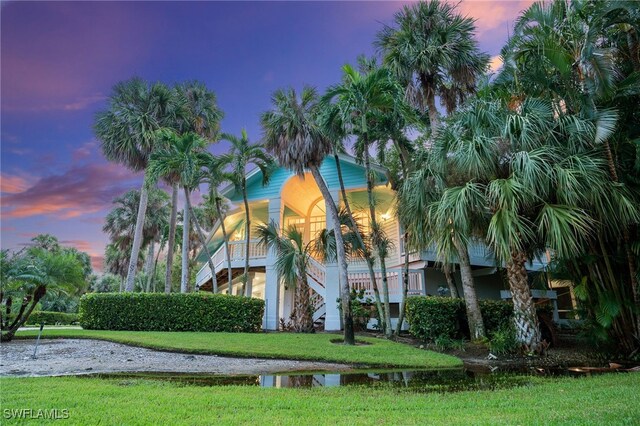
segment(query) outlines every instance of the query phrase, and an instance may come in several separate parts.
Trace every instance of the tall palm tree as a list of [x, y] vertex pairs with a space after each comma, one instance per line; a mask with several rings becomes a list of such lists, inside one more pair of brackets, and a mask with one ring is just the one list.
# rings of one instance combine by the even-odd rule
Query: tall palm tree
[[[622, 152], [633, 152], [633, 141], [637, 135], [619, 118], [627, 116], [629, 122], [638, 122], [627, 106], [638, 104], [637, 81], [640, 61], [638, 50], [637, 29], [640, 25], [638, 7], [632, 2], [570, 1], [556, 0], [551, 2], [538, 2], [531, 5], [517, 20], [513, 36], [502, 52], [505, 64], [497, 82], [505, 84], [515, 98], [524, 93], [542, 96], [552, 100], [556, 108], [579, 113], [582, 117], [597, 121], [602, 132], [588, 144], [601, 148], [601, 154], [607, 161], [611, 181], [633, 186], [635, 180], [625, 177]], [[640, 310], [640, 280], [636, 255], [632, 246], [640, 239], [632, 227], [620, 229], [628, 274], [624, 281], [629, 282], [636, 310]], [[606, 251], [618, 252], [617, 234], [606, 244], [597, 244], [602, 248], [609, 246], [607, 250], [601, 250], [597, 256], [604, 259], [610, 256]], [[636, 315], [635, 334], [640, 336], [640, 315]]]
[[[330, 121], [336, 119], [345, 125], [348, 133], [357, 137], [355, 149], [357, 158], [364, 164], [367, 183], [367, 190], [370, 219], [371, 237], [372, 244], [376, 247], [381, 269], [384, 307], [384, 332], [389, 338], [393, 331], [391, 327], [389, 293], [385, 259], [388, 252], [388, 242], [380, 225], [377, 220], [373, 190], [375, 183], [375, 175], [371, 167], [370, 150], [371, 146], [379, 137], [376, 131], [376, 126], [384, 115], [398, 109], [405, 109], [402, 100], [402, 89], [386, 68], [379, 68], [363, 75], [350, 66], [346, 64], [343, 68], [343, 83], [329, 88], [323, 98], [323, 103], [327, 104], [335, 102], [335, 115], [326, 118]], [[386, 137], [381, 143], [386, 144]]]
[[361, 228], [358, 224], [353, 213], [347, 193], [342, 172], [340, 154], [346, 151], [343, 142], [347, 137], [346, 129], [341, 121], [337, 110], [337, 106], [333, 104], [320, 103], [320, 122], [323, 131], [333, 143], [333, 154], [341, 192], [342, 200], [348, 220], [344, 225], [351, 229], [358, 241], [358, 245], [363, 248], [363, 258], [367, 266], [371, 284], [374, 294], [375, 305], [378, 312], [378, 316], [381, 320], [381, 327], [385, 327], [382, 320], [385, 316], [376, 275], [374, 268], [375, 260], [369, 244], [367, 244]]
[[[192, 81], [175, 86], [174, 91], [177, 105], [176, 130], [180, 133], [193, 132], [212, 142], [217, 140], [220, 122], [223, 117], [223, 113], [217, 105], [215, 93], [209, 90], [202, 82]], [[168, 252], [165, 277], [165, 292], [170, 293], [177, 216], [178, 188], [176, 181], [179, 177], [173, 176], [164, 177], [172, 186], [172, 207], [167, 248]]]
[[178, 175], [185, 194], [185, 207], [183, 223], [183, 235], [187, 238], [183, 238], [183, 271], [181, 285], [181, 291], [186, 293], [188, 284], [188, 253], [185, 257], [188, 246], [188, 236], [189, 222], [193, 220], [200, 242], [204, 248], [208, 263], [211, 268], [214, 294], [217, 292], [217, 281], [212, 258], [208, 248], [204, 234], [197, 216], [194, 212], [191, 203], [191, 192], [199, 185], [202, 174], [202, 165], [206, 158], [205, 149], [209, 143], [194, 133], [190, 132], [180, 135], [170, 129], [162, 129], [160, 138], [165, 142], [164, 147], [157, 150], [152, 155], [149, 163], [148, 172], [150, 179], [157, 179], [164, 176], [173, 175]]
[[460, 15], [456, 10], [456, 5], [440, 0], [428, 0], [404, 6], [395, 16], [393, 26], [385, 26], [377, 35], [375, 44], [383, 56], [383, 61], [406, 87], [410, 99], [418, 105], [427, 107], [432, 134], [436, 134], [440, 125], [440, 119], [436, 106], [435, 97], [439, 96], [448, 113], [452, 111], [470, 94], [474, 92], [477, 78], [485, 72], [489, 57], [479, 51], [477, 42], [474, 38], [475, 26], [473, 19]]
[[225, 162], [211, 155], [206, 156], [203, 162], [203, 173], [202, 180], [208, 184], [209, 191], [209, 195], [204, 197], [207, 206], [212, 207], [215, 212], [215, 217], [219, 220], [223, 238], [223, 243], [225, 247], [225, 255], [227, 264], [228, 294], [232, 295], [232, 269], [229, 242], [229, 237], [224, 223], [227, 209], [224, 197], [219, 193], [218, 189], [224, 182], [228, 182], [232, 180], [232, 176], [224, 170]]
[[299, 176], [304, 176], [305, 170], [310, 171], [326, 202], [332, 219], [336, 241], [337, 258], [340, 277], [340, 290], [345, 344], [351, 345], [355, 344], [347, 264], [347, 260], [337, 204], [338, 200], [334, 200], [319, 170], [326, 156], [333, 151], [333, 144], [318, 124], [318, 96], [316, 90], [310, 87], [304, 87], [299, 99], [293, 88], [277, 90], [272, 96], [272, 109], [263, 113], [261, 119], [266, 146], [275, 156], [281, 165], [291, 170]]
[[[175, 115], [172, 93], [163, 83], [148, 84], [138, 77], [115, 85], [112, 93], [108, 99], [108, 109], [97, 113], [94, 125], [94, 131], [101, 144], [103, 153], [108, 160], [122, 164], [135, 172], [145, 170], [150, 156], [157, 146], [155, 131], [170, 124]], [[148, 198], [148, 188], [146, 180], [142, 186], [140, 199], [125, 288], [126, 291], [133, 291], [137, 260], [143, 240], [143, 230]]]
[[222, 139], [231, 143], [231, 149], [228, 155], [220, 157], [223, 165], [230, 166], [231, 171], [229, 175], [237, 190], [242, 192], [245, 211], [245, 263], [244, 272], [242, 276], [242, 294], [246, 295], [249, 272], [250, 252], [250, 245], [251, 219], [247, 191], [246, 168], [252, 164], [259, 168], [262, 174], [262, 181], [263, 185], [267, 184], [270, 178], [274, 164], [273, 160], [266, 152], [263, 144], [251, 144], [248, 138], [247, 132], [244, 128], [241, 132], [240, 137], [226, 133], [222, 134]]
[[293, 226], [287, 227], [281, 237], [278, 225], [274, 222], [260, 225], [256, 229], [260, 245], [276, 250], [277, 258], [275, 266], [285, 285], [295, 288], [293, 319], [294, 329], [299, 332], [313, 332], [313, 307], [310, 300], [310, 288], [308, 284], [307, 269], [312, 247], [312, 242], [304, 243], [303, 234]]

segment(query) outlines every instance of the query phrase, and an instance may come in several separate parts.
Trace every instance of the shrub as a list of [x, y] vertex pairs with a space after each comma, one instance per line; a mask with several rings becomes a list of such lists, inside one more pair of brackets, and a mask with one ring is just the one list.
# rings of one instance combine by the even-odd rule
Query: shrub
[[490, 334], [489, 343], [491, 353], [498, 355], [505, 355], [518, 352], [521, 346], [517, 340], [515, 328], [513, 324], [509, 322], [504, 324]]
[[156, 331], [200, 331], [233, 332], [255, 332], [260, 330], [264, 311], [264, 301], [259, 299], [218, 294], [204, 294], [200, 293], [188, 294], [131, 293], [93, 293], [84, 295], [80, 300], [79, 317], [81, 327], [88, 329]]
[[445, 337], [453, 339], [459, 336], [461, 328], [460, 323], [461, 319], [464, 315], [464, 308], [463, 301], [459, 299], [426, 296], [428, 297], [412, 297], [407, 299], [406, 306], [406, 312], [407, 320], [410, 325], [409, 331], [415, 337], [422, 340], [434, 340], [438, 338]]
[[513, 303], [508, 300], [481, 300], [479, 303], [485, 327], [486, 334], [490, 335], [494, 332], [511, 323], [513, 318]]
[[38, 325], [44, 322], [47, 325], [70, 325], [74, 324], [78, 322], [78, 314], [72, 313], [57, 312], [47, 311], [33, 311], [29, 317], [26, 322], [29, 325]]
[[[410, 325], [410, 333], [418, 339], [435, 341], [440, 338], [447, 338], [452, 339], [462, 337], [469, 337], [469, 333], [464, 300], [445, 297], [428, 297], [414, 297], [407, 299], [407, 319]], [[513, 303], [509, 300], [480, 300], [479, 304], [485, 327], [486, 335], [490, 337], [499, 331], [504, 335], [506, 328], [512, 325], [513, 317]], [[544, 315], [550, 316], [550, 305], [538, 305], [537, 310], [540, 317]], [[545, 327], [541, 322], [542, 331], [544, 335]]]

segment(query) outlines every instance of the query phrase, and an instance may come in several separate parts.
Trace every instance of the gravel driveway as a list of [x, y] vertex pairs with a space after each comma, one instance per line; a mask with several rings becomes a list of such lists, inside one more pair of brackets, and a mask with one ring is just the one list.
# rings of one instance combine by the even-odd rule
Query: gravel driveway
[[79, 339], [42, 339], [38, 348], [36, 360], [31, 358], [36, 340], [16, 340], [0, 345], [0, 376], [46, 376], [126, 372], [166, 372], [222, 374], [227, 375], [260, 374], [300, 371], [346, 371], [352, 369], [349, 365], [318, 362], [283, 360], [272, 360], [252, 358], [234, 358], [211, 355], [193, 355], [158, 351], [99, 340]]

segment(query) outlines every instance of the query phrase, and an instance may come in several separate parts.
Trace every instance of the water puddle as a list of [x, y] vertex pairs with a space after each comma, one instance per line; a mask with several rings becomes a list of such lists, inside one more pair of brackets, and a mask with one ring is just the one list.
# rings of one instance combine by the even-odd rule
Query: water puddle
[[299, 388], [353, 386], [363, 386], [374, 387], [379, 386], [409, 389], [420, 392], [453, 392], [473, 390], [494, 390], [528, 385], [532, 382], [531, 376], [520, 373], [489, 373], [460, 369], [454, 370], [371, 370], [355, 372], [326, 373], [280, 374], [233, 376], [198, 374], [162, 373], [129, 373], [97, 374], [81, 376], [106, 379], [119, 380], [121, 386], [134, 385], [136, 380], [152, 380], [165, 381], [187, 386], [252, 386], [270, 388]]

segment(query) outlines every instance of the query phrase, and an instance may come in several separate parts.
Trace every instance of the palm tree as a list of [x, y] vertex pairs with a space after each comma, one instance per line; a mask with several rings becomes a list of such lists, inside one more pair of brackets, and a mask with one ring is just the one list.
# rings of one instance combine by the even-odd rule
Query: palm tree
[[[76, 294], [87, 285], [83, 266], [76, 254], [65, 250], [56, 250], [52, 251], [39, 247], [32, 247], [26, 250], [22, 250], [12, 255], [6, 250], [0, 251], [0, 279], [2, 283], [2, 291], [0, 291], [0, 301], [3, 307], [0, 317], [0, 324], [2, 331], [0, 342], [11, 341], [17, 330], [24, 325], [33, 311], [47, 293]], [[13, 300], [21, 300], [21, 304], [17, 308], [17, 312], [11, 313]]]
[[[193, 132], [212, 142], [216, 140], [219, 130], [219, 124], [224, 115], [218, 107], [215, 93], [208, 90], [204, 84], [196, 81], [179, 84], [174, 89], [174, 94], [178, 107], [176, 128], [181, 133]], [[168, 252], [165, 277], [165, 293], [170, 292], [177, 217], [178, 187], [176, 181], [178, 177], [168, 176], [164, 178], [172, 185], [172, 207], [167, 248]]]
[[222, 135], [222, 139], [231, 142], [231, 150], [229, 154], [221, 157], [222, 164], [230, 166], [231, 172], [229, 176], [237, 189], [242, 193], [243, 197], [245, 212], [245, 263], [244, 272], [242, 276], [242, 294], [246, 295], [250, 256], [250, 238], [251, 222], [247, 191], [246, 170], [249, 165], [252, 164], [259, 168], [262, 174], [262, 181], [263, 185], [267, 184], [270, 178], [274, 164], [272, 159], [265, 151], [263, 145], [259, 144], [251, 144], [244, 128], [241, 133], [240, 137], [226, 133]]
[[[329, 121], [338, 120], [346, 126], [348, 133], [357, 136], [356, 147], [356, 155], [365, 167], [370, 218], [371, 234], [370, 238], [377, 251], [381, 269], [384, 304], [384, 332], [389, 338], [393, 331], [391, 327], [389, 293], [385, 261], [388, 251], [388, 241], [377, 220], [373, 188], [375, 184], [375, 175], [371, 168], [370, 147], [379, 137], [376, 126], [384, 115], [393, 111], [406, 109], [401, 101], [402, 95], [402, 89], [392, 77], [388, 70], [384, 68], [377, 68], [364, 76], [348, 65], [344, 65], [343, 70], [343, 83], [329, 88], [323, 98], [323, 103], [328, 104], [334, 101], [336, 114], [328, 117]], [[389, 139], [385, 138], [380, 143], [385, 144]]]
[[[634, 186], [634, 179], [620, 178], [624, 162], [622, 152], [634, 151], [632, 140], [636, 137], [620, 116], [627, 116], [627, 122], [638, 122], [633, 112], [638, 101], [637, 88], [637, 74], [639, 67], [637, 28], [639, 24], [637, 8], [630, 2], [572, 2], [557, 0], [552, 2], [534, 3], [518, 19], [513, 36], [502, 52], [505, 64], [497, 81], [504, 84], [516, 99], [522, 93], [536, 94], [552, 100], [556, 108], [579, 113], [584, 118], [597, 122], [601, 131], [589, 144], [601, 149], [601, 154], [607, 161], [610, 180]], [[628, 275], [624, 280], [629, 282], [636, 310], [640, 310], [640, 280], [633, 245], [639, 239], [632, 227], [620, 229]], [[606, 251], [618, 252], [618, 236], [614, 235], [608, 244], [597, 244], [603, 249], [596, 255], [602, 259], [609, 257]], [[640, 336], [640, 315], [636, 315], [635, 334]], [[611, 288], [618, 285], [611, 281]]]
[[[170, 124], [174, 116], [173, 101], [170, 90], [163, 83], [148, 84], [138, 77], [115, 85], [112, 93], [108, 100], [108, 109], [97, 113], [93, 130], [100, 141], [103, 153], [107, 159], [124, 165], [134, 171], [145, 171], [150, 154], [156, 149], [155, 131]], [[145, 180], [142, 186], [135, 230], [133, 238], [125, 288], [126, 291], [133, 291], [137, 260], [143, 240], [143, 230], [148, 198], [148, 188]]]
[[313, 332], [313, 307], [310, 301], [310, 289], [307, 279], [307, 268], [311, 252], [312, 242], [304, 243], [302, 234], [293, 225], [284, 230], [281, 237], [278, 226], [274, 221], [268, 224], [259, 225], [256, 230], [260, 244], [277, 252], [276, 268], [285, 285], [295, 288], [293, 319], [294, 330], [300, 332]]
[[[438, 156], [432, 151], [420, 150], [415, 162], [421, 165], [408, 175], [398, 192], [398, 216], [408, 229], [408, 245], [419, 250], [426, 249], [435, 244], [438, 257], [447, 269], [452, 262], [457, 261], [460, 266], [465, 304], [471, 337], [477, 339], [485, 336], [485, 329], [477, 298], [467, 246], [467, 242], [478, 227], [484, 213], [484, 205], [477, 202], [477, 194], [472, 185], [465, 187], [455, 186], [455, 181], [447, 183], [447, 178], [462, 179], [451, 172], [451, 167], [446, 165], [449, 155]], [[447, 140], [448, 127], [436, 137], [434, 149], [437, 150], [442, 140]], [[449, 275], [447, 280], [453, 298], [457, 296], [457, 290]]]
[[374, 269], [375, 259], [369, 245], [365, 241], [361, 228], [358, 224], [353, 214], [347, 194], [343, 178], [340, 154], [345, 152], [343, 141], [347, 137], [345, 128], [338, 113], [336, 105], [324, 103], [320, 103], [320, 121], [323, 131], [333, 143], [333, 154], [341, 192], [342, 200], [348, 220], [344, 225], [351, 229], [358, 241], [359, 246], [363, 248], [363, 258], [367, 266], [371, 284], [374, 294], [376, 308], [378, 312], [378, 316], [381, 320], [381, 327], [384, 327], [382, 320], [385, 316], [375, 271]]
[[[103, 231], [109, 235], [111, 241], [121, 250], [127, 253], [131, 250], [132, 236], [135, 232], [140, 196], [140, 191], [132, 190], [113, 200], [115, 206], [106, 216]], [[153, 211], [155, 215], [146, 215], [142, 235], [143, 240], [141, 248], [147, 247], [148, 251], [144, 268], [145, 274], [149, 277], [152, 269], [155, 250], [155, 242], [159, 240], [161, 230], [166, 224], [168, 213], [168, 197], [164, 191], [155, 188], [148, 191], [148, 208]]]
[[406, 87], [409, 98], [420, 106], [425, 105], [428, 111], [432, 134], [436, 134], [440, 124], [439, 114], [436, 108], [435, 97], [439, 96], [447, 111], [452, 112], [469, 94], [474, 92], [477, 78], [485, 72], [489, 57], [478, 49], [477, 42], [474, 38], [475, 26], [472, 18], [464, 17], [456, 12], [456, 5], [439, 0], [429, 0], [404, 6], [394, 17], [395, 26], [385, 26], [377, 35], [375, 44], [383, 56], [383, 61]]
[[183, 228], [183, 270], [181, 284], [181, 291], [186, 293], [188, 284], [188, 236], [189, 222], [193, 221], [201, 244], [203, 245], [212, 274], [213, 288], [215, 294], [217, 290], [217, 281], [212, 258], [208, 248], [204, 234], [197, 216], [193, 211], [190, 198], [190, 194], [200, 182], [202, 174], [202, 165], [206, 159], [205, 150], [208, 143], [198, 135], [190, 132], [180, 135], [170, 129], [162, 129], [160, 138], [165, 142], [164, 146], [152, 154], [148, 169], [149, 179], [157, 179], [164, 176], [175, 175], [179, 176], [179, 181], [184, 190], [186, 206], [184, 211]]
[[304, 87], [299, 99], [293, 88], [277, 90], [272, 96], [272, 109], [262, 114], [261, 119], [266, 146], [275, 156], [281, 165], [291, 170], [299, 176], [304, 176], [305, 170], [310, 171], [326, 202], [332, 219], [336, 243], [338, 267], [340, 276], [342, 313], [344, 330], [344, 343], [350, 345], [355, 344], [346, 254], [337, 205], [320, 173], [319, 169], [326, 156], [333, 151], [333, 143], [323, 132], [318, 123], [318, 95], [314, 88]]
[[218, 188], [225, 182], [231, 181], [232, 177], [224, 170], [225, 162], [217, 158], [212, 155], [208, 155], [203, 162], [204, 167], [203, 172], [203, 181], [208, 184], [209, 191], [209, 195], [204, 197], [207, 206], [212, 207], [215, 212], [215, 217], [220, 221], [220, 225], [223, 237], [223, 243], [225, 247], [225, 254], [227, 265], [228, 288], [227, 293], [232, 295], [232, 269], [229, 244], [229, 239], [224, 221], [225, 219], [227, 207], [223, 196], [219, 193]]

